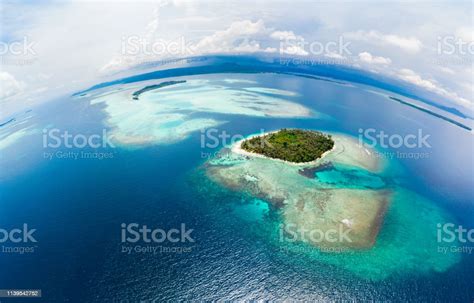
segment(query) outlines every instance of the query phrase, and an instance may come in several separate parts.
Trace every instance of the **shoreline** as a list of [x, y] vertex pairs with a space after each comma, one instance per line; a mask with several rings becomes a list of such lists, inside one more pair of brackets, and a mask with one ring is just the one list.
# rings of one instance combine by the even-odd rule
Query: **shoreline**
[[265, 133], [252, 135], [251, 135], [232, 144], [230, 147], [231, 152], [237, 154], [250, 157], [260, 158], [272, 160], [277, 161], [291, 165], [296, 166], [310, 166], [319, 165], [322, 160], [328, 155], [336, 149], [336, 143], [335, 141], [332, 149], [325, 152], [318, 158], [312, 161], [306, 162], [299, 162], [301, 163], [287, 161], [282, 159], [268, 157], [264, 155], [256, 153], [245, 151], [241, 146], [244, 141], [257, 137], [262, 137], [274, 133], [278, 132], [279, 130], [274, 131], [266, 132]]

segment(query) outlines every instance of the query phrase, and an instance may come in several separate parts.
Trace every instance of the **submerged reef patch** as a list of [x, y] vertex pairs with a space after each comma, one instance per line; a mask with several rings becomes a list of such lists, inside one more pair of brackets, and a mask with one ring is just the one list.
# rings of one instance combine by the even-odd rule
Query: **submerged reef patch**
[[[203, 79], [194, 79], [190, 80], [174, 80], [157, 84], [150, 81], [140, 82], [141, 87], [136, 83], [121, 86], [109, 93], [99, 93], [91, 98], [91, 104], [101, 105], [106, 115], [106, 123], [111, 129], [112, 140], [118, 144], [136, 146], [154, 144], [169, 144], [183, 140], [193, 132], [205, 128], [214, 127], [225, 122], [211, 118], [193, 117], [194, 113], [216, 113], [230, 115], [243, 115], [260, 117], [311, 118], [318, 117], [318, 113], [313, 111], [302, 105], [287, 99], [291, 93], [281, 91], [255, 87], [255, 83], [240, 82], [236, 84], [232, 81], [214, 81]], [[246, 85], [252, 85], [247, 91]]]
[[240, 148], [242, 141], [222, 150], [220, 155], [204, 163], [205, 172], [210, 180], [224, 188], [266, 202], [277, 212], [280, 223], [272, 223], [274, 230], [267, 235], [269, 242], [275, 245], [282, 254], [294, 258], [333, 265], [365, 279], [379, 280], [407, 272], [421, 274], [445, 271], [461, 260], [459, 255], [451, 253], [442, 254], [437, 251], [436, 224], [453, 221], [449, 215], [426, 199], [391, 182], [388, 162], [378, 156], [375, 151], [359, 145], [356, 139], [345, 135], [333, 134], [334, 148], [315, 161], [301, 164], [284, 161], [246, 152]]

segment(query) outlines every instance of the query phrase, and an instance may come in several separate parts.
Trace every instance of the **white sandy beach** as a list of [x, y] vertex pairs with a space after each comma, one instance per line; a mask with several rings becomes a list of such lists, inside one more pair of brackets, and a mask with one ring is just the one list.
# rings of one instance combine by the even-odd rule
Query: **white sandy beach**
[[244, 141], [255, 137], [264, 136], [278, 131], [272, 131], [259, 134], [250, 135], [246, 138], [236, 142], [230, 146], [231, 152], [238, 155], [247, 156], [251, 158], [261, 158], [268, 159], [279, 162], [298, 167], [306, 167], [319, 165], [324, 162], [335, 161], [340, 163], [354, 165], [375, 173], [382, 171], [384, 167], [384, 160], [375, 156], [377, 154], [375, 150], [359, 145], [356, 138], [340, 134], [336, 134], [330, 133], [335, 143], [332, 149], [326, 152], [319, 158], [313, 161], [307, 162], [297, 163], [275, 158], [271, 158], [264, 155], [243, 150], [241, 146]]

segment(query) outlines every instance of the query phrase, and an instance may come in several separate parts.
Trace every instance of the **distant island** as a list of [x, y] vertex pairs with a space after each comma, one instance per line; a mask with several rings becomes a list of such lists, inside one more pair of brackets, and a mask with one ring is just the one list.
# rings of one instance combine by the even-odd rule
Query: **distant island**
[[168, 81], [153, 85], [147, 86], [137, 91], [136, 91], [132, 94], [133, 98], [133, 100], [138, 100], [140, 95], [148, 91], [164, 87], [177, 84], [184, 83], [187, 81], [185, 80], [180, 80], [178, 81]]
[[437, 113], [430, 110], [402, 100], [398, 98], [391, 96], [389, 96], [390, 99], [419, 110], [426, 113], [441, 119], [460, 127], [469, 131], [472, 131], [472, 128], [452, 119]]
[[4, 122], [0, 123], [0, 127], [2, 127], [6, 125], [15, 121], [17, 120], [14, 118], [12, 118]]
[[294, 129], [282, 129], [278, 131], [260, 136], [253, 137], [242, 142], [241, 147], [244, 151], [260, 154], [270, 158], [278, 159], [296, 163], [311, 162], [321, 157], [326, 152], [330, 150], [334, 147], [334, 142], [330, 135], [327, 135], [317, 131]]

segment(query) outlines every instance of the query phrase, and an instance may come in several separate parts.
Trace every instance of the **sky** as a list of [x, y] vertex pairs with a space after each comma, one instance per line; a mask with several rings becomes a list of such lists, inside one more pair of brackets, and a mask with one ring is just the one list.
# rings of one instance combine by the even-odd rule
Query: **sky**
[[120, 72], [125, 71], [138, 64], [170, 58], [196, 56], [204, 54], [246, 54], [261, 53], [329, 60], [400, 80], [440, 96], [442, 100], [466, 113], [473, 113], [474, 13], [472, 1], [401, 1], [397, 2], [367, 1], [208, 1], [16, 1], [0, 0], [0, 57], [1, 61], [0, 80], [0, 117], [107, 80], [117, 78]]

